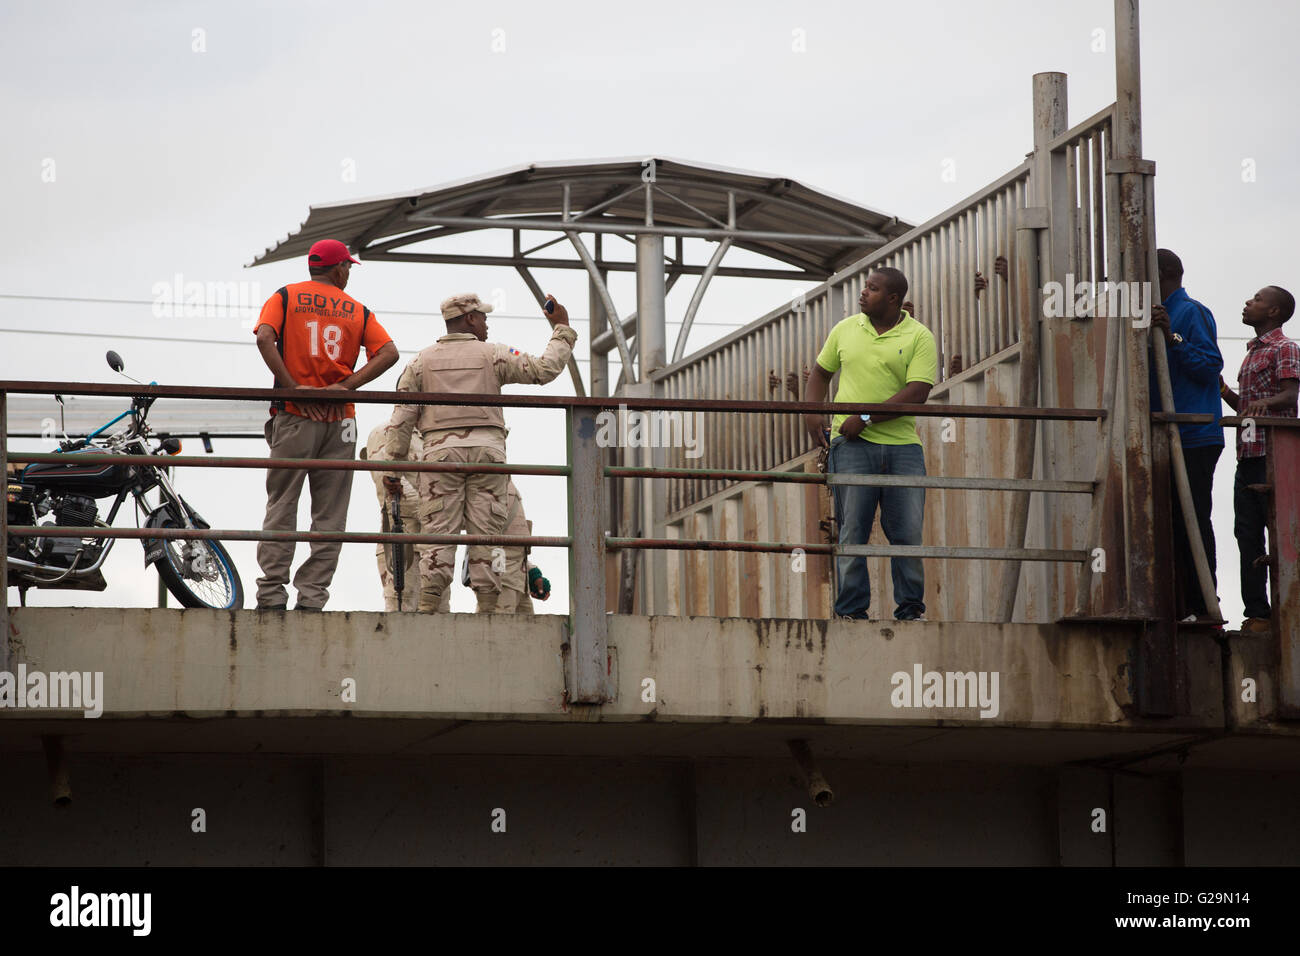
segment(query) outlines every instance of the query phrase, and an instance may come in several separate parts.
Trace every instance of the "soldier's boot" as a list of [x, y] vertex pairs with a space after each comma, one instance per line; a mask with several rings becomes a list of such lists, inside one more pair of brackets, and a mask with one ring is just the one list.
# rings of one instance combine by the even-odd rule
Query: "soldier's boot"
[[499, 594], [497, 591], [489, 589], [475, 589], [477, 601], [477, 613], [492, 613], [496, 611], [498, 602]]
[[422, 587], [420, 591], [418, 611], [422, 613], [439, 613], [442, 595], [437, 589], [433, 588]]

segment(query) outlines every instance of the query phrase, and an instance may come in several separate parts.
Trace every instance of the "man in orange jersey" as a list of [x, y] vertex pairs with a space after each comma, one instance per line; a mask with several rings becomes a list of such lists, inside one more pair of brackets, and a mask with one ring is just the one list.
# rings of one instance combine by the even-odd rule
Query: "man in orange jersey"
[[[254, 331], [261, 356], [275, 378], [275, 387], [309, 390], [349, 390], [361, 387], [394, 365], [399, 356], [396, 346], [370, 310], [344, 292], [354, 260], [342, 242], [328, 238], [314, 243], [308, 254], [310, 280], [281, 287], [264, 305]], [[306, 390], [303, 400], [274, 403], [264, 430], [272, 458], [353, 459], [356, 445], [355, 406], [324, 400]], [[353, 474], [344, 470], [268, 469], [265, 530], [295, 530], [299, 498], [305, 478], [310, 486], [313, 531], [344, 531]], [[319, 611], [325, 605], [342, 544], [335, 542], [312, 542], [309, 556], [294, 576], [298, 610]], [[262, 575], [258, 580], [257, 607], [283, 610], [287, 605], [287, 586], [295, 543], [263, 540], [256, 551]], [[369, 359], [360, 370], [353, 371], [363, 346]]]

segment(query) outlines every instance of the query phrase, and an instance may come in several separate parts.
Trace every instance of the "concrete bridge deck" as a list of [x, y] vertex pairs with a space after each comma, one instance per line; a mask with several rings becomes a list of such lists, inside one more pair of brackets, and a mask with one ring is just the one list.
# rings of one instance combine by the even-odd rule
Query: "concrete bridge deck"
[[[1275, 719], [1269, 642], [1228, 639], [1227, 656], [1208, 634], [1185, 637], [1187, 716], [1158, 720], [1139, 716], [1133, 702], [1137, 635], [1121, 626], [862, 622], [613, 616], [609, 619], [611, 703], [570, 707], [565, 698], [565, 618], [181, 610], [29, 608], [13, 610], [9, 665], [15, 672], [102, 672], [102, 716], [10, 706], [0, 710], [0, 865], [629, 863], [638, 864], [987, 864], [1062, 865], [1292, 864], [1300, 859], [1300, 731]], [[895, 708], [895, 676], [919, 665], [924, 671], [998, 674], [996, 716], [969, 707]], [[816, 807], [787, 743], [805, 739], [835, 795], [831, 808]], [[60, 772], [72, 802], [57, 810], [50, 802], [56, 777], [41, 737], [61, 740]], [[1244, 677], [1257, 680], [1257, 701], [1241, 701]], [[355, 681], [355, 702], [343, 700], [348, 679]]]
[[[1144, 719], [1134, 707], [1135, 632], [1123, 626], [688, 618], [609, 616], [609, 671], [615, 699], [604, 705], [569, 705], [565, 688], [566, 618], [345, 612], [306, 615], [252, 611], [32, 608], [14, 610], [10, 671], [103, 673], [102, 716], [0, 703], [0, 750], [39, 750], [41, 734], [63, 733], [68, 749], [107, 752], [498, 753], [780, 757], [788, 739], [808, 739], [820, 755], [887, 762], [958, 761], [1060, 765], [1093, 761], [1124, 761], [1169, 751], [1226, 767], [1300, 763], [1300, 725], [1276, 720], [1266, 641], [1238, 637], [1228, 641], [1227, 675], [1235, 692], [1224, 695], [1224, 652], [1208, 634], [1185, 635], [1187, 715]], [[1242, 701], [1242, 679], [1255, 680], [1255, 702]]]

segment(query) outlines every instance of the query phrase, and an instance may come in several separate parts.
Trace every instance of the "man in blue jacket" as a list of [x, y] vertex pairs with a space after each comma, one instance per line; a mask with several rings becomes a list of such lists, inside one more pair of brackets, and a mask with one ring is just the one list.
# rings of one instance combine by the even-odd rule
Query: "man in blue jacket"
[[[1183, 265], [1178, 256], [1166, 249], [1157, 250], [1161, 305], [1153, 306], [1151, 323], [1165, 335], [1174, 406], [1177, 413], [1210, 413], [1215, 417], [1212, 423], [1178, 425], [1192, 501], [1211, 574], [1217, 583], [1215, 539], [1211, 523], [1213, 474], [1225, 444], [1220, 417], [1219, 377], [1224, 365], [1217, 343], [1217, 329], [1213, 315], [1205, 306], [1188, 296], [1182, 285]], [[1206, 620], [1208, 615], [1191, 554], [1178, 494], [1171, 475], [1170, 495], [1172, 504], [1177, 615], [1182, 621]], [[1162, 410], [1152, 362], [1150, 383], [1151, 409]]]

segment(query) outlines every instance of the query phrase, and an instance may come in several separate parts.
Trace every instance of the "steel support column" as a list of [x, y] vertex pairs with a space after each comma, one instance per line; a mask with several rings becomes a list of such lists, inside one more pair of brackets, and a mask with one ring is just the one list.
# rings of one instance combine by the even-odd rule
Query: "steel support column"
[[[1128, 615], [1153, 621], [1138, 640], [1138, 712], [1143, 716], [1170, 716], [1185, 712], [1182, 648], [1173, 619], [1174, 605], [1171, 576], [1155, 572], [1170, 565], [1172, 538], [1168, 504], [1169, 456], [1167, 436], [1151, 431], [1149, 390], [1149, 309], [1144, 323], [1132, 315], [1122, 317], [1126, 338], [1125, 356], [1124, 433], [1127, 553], [1125, 557]], [[1140, 171], [1142, 150], [1139, 9], [1138, 0], [1115, 0], [1116, 108], [1111, 160], [1118, 168], [1120, 265], [1117, 278], [1127, 283], [1144, 283], [1142, 300], [1148, 303], [1158, 280], [1147, 268], [1154, 256], [1149, 244], [1147, 177]]]
[[568, 698], [571, 703], [601, 703], [609, 699], [605, 579], [605, 537], [601, 522], [605, 512], [602, 449], [597, 445], [596, 408], [574, 408], [567, 413], [568, 455], [572, 470], [568, 485], [569, 535], [573, 543], [569, 550], [570, 578], [570, 618], [566, 667]]
[[[606, 396], [610, 395], [609, 368], [607, 351], [598, 351], [595, 344], [597, 338], [608, 329], [608, 319], [596, 280], [589, 277], [588, 286], [589, 308], [589, 336], [591, 395], [596, 396]], [[603, 284], [606, 280], [606, 274], [602, 272], [599, 277]]]
[[[1155, 572], [1158, 564], [1153, 496], [1158, 486], [1162, 488], [1152, 466], [1148, 358], [1149, 328], [1134, 323], [1130, 317], [1125, 322], [1126, 347], [1122, 349], [1126, 389], [1123, 398], [1127, 542], [1129, 547], [1124, 562], [1128, 581], [1127, 604], [1130, 617], [1153, 619], [1161, 617]], [[1115, 0], [1116, 110], [1111, 158], [1125, 164], [1141, 157], [1142, 150], [1138, 0]], [[1146, 178], [1139, 172], [1121, 172], [1119, 179], [1119, 218], [1120, 264], [1109, 279], [1134, 282], [1155, 281], [1147, 275]]]
[[[1041, 292], [1044, 270], [1051, 270], [1051, 253], [1048, 209], [1052, 200], [1050, 141], [1068, 130], [1066, 80], [1063, 73], [1040, 73], [1033, 76], [1033, 166], [1029, 183], [1031, 195], [1016, 234], [1014, 272], [1021, 345], [1018, 393], [1018, 404], [1031, 407], [1040, 405], [1041, 329], [1043, 298]], [[1039, 422], [1023, 421], [1016, 425], [1014, 478], [1025, 479], [1033, 477]], [[1013, 619], [1021, 574], [1020, 563], [1012, 560], [1004, 568], [999, 595], [998, 620], [1008, 622]], [[1019, 548], [1025, 546], [1031, 500], [1029, 491], [1012, 495], [1009, 545]]]
[[638, 236], [636, 246], [637, 274], [637, 304], [639, 355], [638, 381], [649, 381], [652, 374], [667, 364], [666, 349], [666, 297], [662, 236]]
[[[637, 284], [637, 308], [638, 378], [645, 388], [644, 397], [659, 397], [663, 387], [654, 382], [653, 375], [667, 365], [666, 322], [666, 300], [663, 236], [639, 234], [636, 238]], [[642, 613], [662, 613], [666, 599], [666, 562], [662, 555], [645, 555], [641, 560], [642, 576]], [[643, 535], [658, 536], [666, 513], [666, 484], [652, 478], [643, 478], [641, 497]], [[645, 467], [666, 467], [666, 450], [649, 440], [641, 450], [640, 458]], [[660, 413], [644, 413], [648, 422], [659, 417]], [[653, 435], [658, 430], [647, 426], [646, 435]]]

